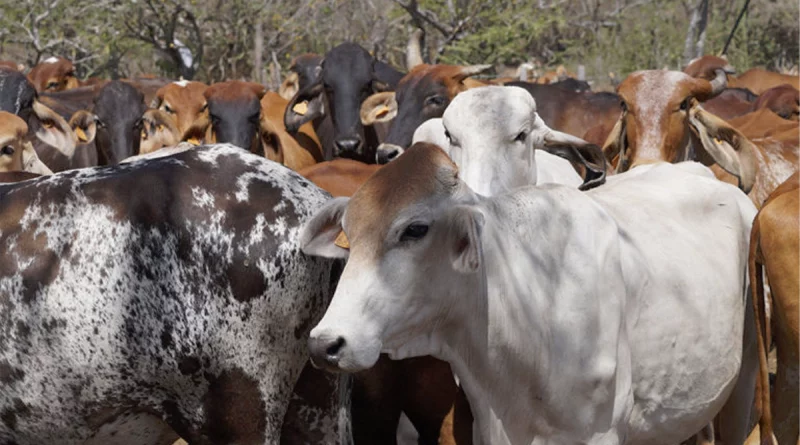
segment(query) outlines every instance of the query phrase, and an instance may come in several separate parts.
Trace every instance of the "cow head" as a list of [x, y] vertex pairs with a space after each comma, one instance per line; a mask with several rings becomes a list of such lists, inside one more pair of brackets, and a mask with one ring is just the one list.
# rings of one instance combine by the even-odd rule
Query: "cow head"
[[207, 87], [204, 83], [192, 81], [177, 81], [166, 85], [157, 90], [151, 107], [160, 110], [173, 119], [177, 137], [179, 141], [188, 140], [190, 130], [195, 122], [207, 114], [208, 105], [204, 93]]
[[697, 160], [707, 165], [716, 163], [725, 170], [739, 178], [741, 188], [747, 192], [752, 188], [756, 173], [755, 147], [740, 133], [721, 119], [702, 109], [698, 103], [718, 94], [726, 87], [725, 71], [717, 70], [717, 75], [713, 81], [691, 77], [684, 73], [671, 71], [639, 71], [631, 74], [616, 88], [622, 100], [622, 112], [604, 147], [607, 158], [616, 162], [616, 172], [623, 172], [639, 164], [661, 161], [674, 162]]
[[150, 153], [164, 147], [171, 147], [176, 145], [181, 142], [178, 136], [180, 133], [176, 126], [174, 116], [166, 112], [159, 109], [149, 109], [142, 115], [141, 122], [139, 154], [145, 154]]
[[784, 119], [797, 121], [800, 120], [800, 92], [793, 86], [789, 84], [786, 84], [768, 89], [758, 96], [753, 105], [753, 110], [757, 110], [765, 108], [770, 110]]
[[487, 196], [495, 196], [523, 186], [537, 184], [537, 170], [535, 156], [537, 149], [547, 151], [582, 165], [586, 173], [582, 190], [602, 184], [605, 180], [605, 161], [600, 148], [581, 139], [549, 128], [537, 113], [534, 98], [520, 87], [488, 86], [470, 90], [455, 97], [445, 112], [443, 118], [444, 129], [449, 140], [449, 154], [459, 168], [461, 178], [474, 192]]
[[121, 81], [111, 81], [100, 89], [94, 101], [94, 112], [97, 117], [99, 125], [96, 138], [99, 165], [115, 165], [124, 159], [137, 154], [139, 150], [141, 128], [142, 122], [141, 117], [145, 110], [144, 97], [141, 91], [129, 84]]
[[312, 76], [315, 80], [305, 88], [301, 88], [290, 102], [284, 117], [285, 126], [290, 132], [294, 132], [304, 123], [321, 116], [325, 113], [329, 113], [334, 127], [334, 157], [345, 157], [360, 158], [364, 157], [366, 137], [359, 115], [361, 104], [369, 95], [393, 88], [399, 79], [401, 74], [384, 63], [376, 60], [363, 48], [353, 43], [346, 42], [330, 50], [314, 71]]
[[53, 173], [38, 157], [32, 145], [27, 139], [28, 128], [25, 122], [19, 117], [15, 115], [4, 111], [0, 111], [0, 172], [21, 171], [25, 171], [42, 175], [49, 175]]
[[261, 111], [260, 101], [266, 91], [264, 86], [256, 83], [241, 81], [228, 81], [211, 85], [205, 91], [204, 95], [208, 103], [208, 109], [210, 124], [206, 142], [229, 143], [254, 152], [258, 152], [258, 139]]
[[[421, 143], [413, 146], [395, 161], [375, 172], [351, 198], [337, 198], [330, 201], [310, 219], [300, 233], [300, 247], [306, 254], [348, 259], [331, 303], [324, 317], [310, 333], [309, 344], [313, 364], [331, 370], [357, 371], [373, 366], [382, 351], [392, 353], [394, 358], [429, 354], [435, 346], [429, 343], [431, 331], [437, 327], [445, 314], [454, 313], [464, 307], [454, 300], [460, 291], [477, 286], [481, 259], [480, 233], [483, 219], [479, 211], [461, 205], [478, 199], [458, 178], [458, 168], [438, 146]], [[442, 277], [451, 277], [453, 286], [446, 290], [441, 287]]]
[[724, 56], [720, 57], [711, 55], [706, 55], [694, 59], [688, 63], [683, 72], [692, 77], [704, 79], [711, 81], [717, 77], [717, 71], [721, 70], [727, 75], [731, 75], [737, 73], [733, 67]]
[[46, 145], [52, 147], [64, 156], [71, 158], [74, 154], [77, 140], [76, 136], [65, 119], [50, 108], [38, 100], [38, 94], [25, 75], [17, 71], [0, 69], [0, 111], [5, 111], [19, 116], [26, 122], [30, 134]]
[[79, 83], [75, 75], [75, 68], [72, 62], [62, 57], [51, 57], [41, 62], [32, 68], [28, 75], [30, 81], [38, 92], [52, 92], [61, 91], [78, 87]]
[[428, 119], [441, 117], [452, 99], [459, 93], [472, 87], [486, 85], [468, 78], [489, 69], [492, 65], [463, 66], [422, 64], [413, 68], [399, 83], [396, 92], [368, 99], [360, 109], [364, 125], [392, 120], [388, 135], [377, 151], [377, 163], [385, 164], [398, 156], [410, 145], [415, 129]]

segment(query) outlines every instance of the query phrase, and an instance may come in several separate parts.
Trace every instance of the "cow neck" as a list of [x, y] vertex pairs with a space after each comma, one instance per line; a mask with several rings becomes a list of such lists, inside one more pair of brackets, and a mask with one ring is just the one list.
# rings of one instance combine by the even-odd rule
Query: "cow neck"
[[[545, 406], [537, 406], [537, 395], [544, 391], [548, 370], [547, 332], [542, 323], [538, 322], [533, 316], [546, 313], [546, 292], [531, 272], [548, 259], [537, 257], [516, 237], [513, 216], [499, 214], [497, 208], [488, 200], [483, 203], [485, 219], [481, 237], [482, 241], [481, 267], [471, 289], [479, 289], [467, 299], [459, 297], [469, 302], [462, 309], [462, 321], [451, 336], [443, 339], [442, 358], [450, 363], [467, 395], [482, 436], [486, 441], [510, 433], [511, 443], [527, 443], [530, 428], [536, 419], [508, 417], [505, 432], [491, 429], [498, 425], [496, 413], [538, 413], [546, 417]], [[497, 382], [527, 382], [523, 387]], [[512, 437], [516, 428], [518, 438]], [[522, 278], [514, 281], [514, 275]]]

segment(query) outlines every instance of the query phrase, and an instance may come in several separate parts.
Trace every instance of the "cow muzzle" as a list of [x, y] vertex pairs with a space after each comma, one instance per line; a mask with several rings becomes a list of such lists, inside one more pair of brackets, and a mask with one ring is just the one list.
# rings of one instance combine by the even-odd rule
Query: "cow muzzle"
[[320, 336], [310, 336], [308, 343], [312, 364], [317, 368], [333, 372], [340, 370], [339, 365], [340, 355], [346, 344], [344, 337], [338, 336], [334, 337], [322, 335]]
[[386, 164], [393, 160], [402, 154], [405, 150], [401, 147], [393, 144], [382, 143], [377, 149], [376, 156], [376, 162], [379, 164]]
[[334, 157], [355, 157], [360, 155], [362, 144], [361, 138], [355, 137], [342, 137], [334, 141]]

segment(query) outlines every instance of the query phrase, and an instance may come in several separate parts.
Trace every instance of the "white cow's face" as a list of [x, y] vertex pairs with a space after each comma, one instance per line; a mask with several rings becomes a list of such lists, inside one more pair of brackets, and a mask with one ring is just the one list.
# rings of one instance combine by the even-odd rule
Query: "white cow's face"
[[535, 101], [527, 91], [518, 87], [485, 87], [469, 90], [457, 96], [444, 113], [443, 124], [450, 143], [449, 154], [459, 168], [463, 180], [477, 193], [488, 196], [498, 195], [517, 187], [536, 183], [536, 172], [534, 148], [543, 145], [544, 132], [547, 128], [537, 114]]
[[[301, 245], [306, 253], [349, 258], [328, 311], [311, 333], [309, 344], [314, 363], [327, 369], [355, 371], [371, 367], [383, 351], [396, 358], [432, 354], [437, 348], [438, 331], [446, 327], [449, 316], [464, 305], [456, 299], [470, 287], [479, 265], [479, 229], [482, 219], [478, 211], [456, 204], [475, 198], [458, 179], [456, 168], [441, 150], [431, 145], [418, 144], [375, 174], [350, 200], [343, 198], [332, 201], [307, 224], [301, 236]], [[341, 229], [346, 233], [349, 249], [342, 248]], [[416, 181], [407, 177], [412, 172], [429, 181]]]

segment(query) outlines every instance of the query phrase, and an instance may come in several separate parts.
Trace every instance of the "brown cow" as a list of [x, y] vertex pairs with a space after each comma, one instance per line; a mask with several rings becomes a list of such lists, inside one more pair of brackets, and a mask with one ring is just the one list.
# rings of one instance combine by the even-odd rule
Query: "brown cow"
[[[751, 235], [749, 269], [752, 294], [759, 336], [759, 354], [760, 370], [759, 389], [762, 412], [760, 423], [761, 443], [769, 443], [773, 426], [779, 444], [793, 444], [798, 442], [798, 418], [800, 414], [798, 407], [800, 369], [797, 364], [800, 359], [799, 329], [800, 291], [800, 222], [797, 217], [800, 213], [800, 177], [797, 172], [773, 191], [755, 218]], [[778, 358], [774, 397], [770, 395], [766, 352], [771, 338], [766, 334], [768, 323], [765, 311], [765, 292], [762, 270], [766, 270], [772, 302], [772, 323]]]
[[714, 78], [716, 69], [723, 69], [728, 76], [728, 86], [748, 89], [758, 95], [771, 88], [777, 86], [784, 84], [790, 84], [796, 88], [800, 88], [800, 77], [796, 75], [791, 75], [783, 74], [758, 68], [752, 68], [738, 76], [733, 76], [735, 71], [726, 59], [721, 57], [707, 55], [693, 60], [682, 71], [690, 76], [710, 80]]
[[753, 105], [753, 110], [765, 108], [772, 111], [784, 119], [796, 121], [800, 120], [800, 91], [791, 85], [787, 84], [783, 84], [769, 89], [765, 91], [758, 97]]
[[42, 92], [46, 91], [51, 92], [60, 91], [75, 88], [79, 86], [79, 82], [75, 75], [75, 67], [71, 61], [62, 57], [51, 57], [41, 62], [32, 68], [28, 74], [28, 78], [38, 92]]
[[16, 62], [5, 60], [0, 60], [0, 68], [5, 69], [20, 71], [20, 72], [24, 70], [25, 69], [24, 65], [16, 63]]
[[28, 127], [24, 120], [13, 114], [4, 111], [0, 111], [0, 172], [16, 172], [23, 171], [43, 175], [49, 175], [53, 173], [45, 164], [40, 161], [32, 145], [27, 139]]
[[[710, 165], [716, 163], [724, 170], [738, 178], [740, 186], [758, 207], [772, 190], [795, 171], [798, 157], [796, 140], [759, 141], [759, 146], [746, 137], [755, 133], [744, 132], [744, 127], [771, 128], [775, 121], [764, 122], [762, 113], [746, 119], [743, 115], [736, 123], [728, 123], [704, 110], [698, 102], [720, 93], [725, 85], [725, 73], [718, 69], [718, 76], [712, 81], [691, 77], [681, 72], [667, 71], [639, 71], [632, 74], [619, 85], [618, 92], [623, 101], [623, 112], [608, 139], [604, 151], [620, 173], [640, 164], [660, 161], [675, 162], [692, 159]], [[787, 122], [774, 115], [778, 122]]]
[[149, 107], [160, 110], [172, 117], [177, 131], [176, 136], [179, 141], [189, 140], [197, 135], [189, 135], [192, 124], [207, 113], [208, 104], [204, 95], [207, 85], [201, 82], [189, 81], [176, 81], [168, 84], [158, 89], [155, 94], [155, 98]]
[[720, 94], [709, 99], [701, 103], [702, 108], [711, 113], [725, 120], [728, 120], [751, 112], [758, 96], [746, 89], [738, 88], [725, 88]]
[[423, 64], [415, 67], [401, 79], [395, 92], [379, 93], [365, 100], [361, 108], [361, 117], [363, 125], [371, 125], [377, 122], [392, 121], [387, 137], [377, 148], [377, 163], [384, 164], [399, 156], [411, 143], [415, 129], [428, 119], [441, 117], [450, 101], [459, 93], [467, 89], [486, 85], [490, 83], [469, 78], [492, 68], [492, 65], [461, 66], [449, 65], [433, 65]]
[[287, 132], [283, 119], [284, 114], [289, 101], [274, 92], [267, 92], [261, 99], [260, 137], [263, 153], [267, 158], [281, 163], [294, 170], [298, 171], [303, 168], [313, 165], [322, 160], [322, 148], [310, 122], [301, 125], [294, 137]]
[[327, 191], [334, 197], [349, 197], [376, 171], [381, 167], [379, 165], [371, 164], [367, 164], [357, 161], [345, 158], [340, 158], [330, 161], [326, 161], [298, 170], [299, 173], [313, 182], [321, 188]]

